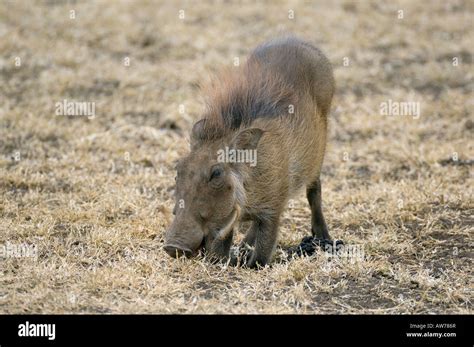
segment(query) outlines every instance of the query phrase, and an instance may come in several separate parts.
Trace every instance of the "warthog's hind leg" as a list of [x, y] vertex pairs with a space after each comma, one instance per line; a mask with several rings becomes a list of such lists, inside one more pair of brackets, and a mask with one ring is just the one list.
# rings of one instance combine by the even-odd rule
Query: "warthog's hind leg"
[[307, 187], [307, 198], [311, 208], [311, 225], [312, 235], [319, 239], [331, 240], [325, 220], [322, 212], [322, 208], [321, 187], [320, 179], [319, 178]]

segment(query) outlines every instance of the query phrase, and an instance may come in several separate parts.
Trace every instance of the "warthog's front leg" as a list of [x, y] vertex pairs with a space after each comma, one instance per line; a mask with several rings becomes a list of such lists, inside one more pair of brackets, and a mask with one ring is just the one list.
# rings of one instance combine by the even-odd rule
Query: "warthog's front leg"
[[249, 255], [246, 265], [253, 268], [259, 266], [264, 266], [269, 263], [276, 247], [278, 232], [279, 216], [265, 216], [264, 218], [260, 218], [253, 222], [252, 228], [255, 233], [254, 249]]
[[209, 259], [214, 262], [222, 261], [226, 261], [229, 259], [230, 251], [232, 244], [233, 237], [234, 231], [232, 228], [225, 236], [225, 238], [218, 238], [214, 239], [214, 240], [209, 248]]
[[258, 223], [254, 222], [253, 221], [250, 227], [247, 231], [240, 245], [240, 248], [253, 248], [255, 243], [256, 235], [259, 229], [258, 227]]

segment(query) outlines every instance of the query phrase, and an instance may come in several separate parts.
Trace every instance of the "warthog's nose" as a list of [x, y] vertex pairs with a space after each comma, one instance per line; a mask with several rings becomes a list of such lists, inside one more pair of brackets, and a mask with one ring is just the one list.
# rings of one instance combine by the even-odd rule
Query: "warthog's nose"
[[170, 244], [166, 244], [165, 246], [164, 244], [164, 249], [171, 257], [176, 258], [180, 257], [184, 255], [186, 257], [191, 257], [192, 253], [193, 252], [189, 249]]

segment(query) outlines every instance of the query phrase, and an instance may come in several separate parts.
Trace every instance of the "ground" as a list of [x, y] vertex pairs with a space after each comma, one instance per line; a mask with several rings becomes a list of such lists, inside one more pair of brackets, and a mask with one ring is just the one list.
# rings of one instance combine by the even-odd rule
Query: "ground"
[[[473, 313], [473, 128], [473, 1], [394, 1], [396, 2], [343, 1], [239, 3], [225, 2], [124, 1], [120, 2], [2, 1], [0, 5], [0, 236], [0, 313], [383, 313]], [[162, 250], [164, 233], [172, 218], [175, 161], [188, 151], [190, 126], [201, 117], [204, 105], [199, 86], [209, 80], [218, 69], [243, 62], [249, 51], [261, 41], [289, 32], [313, 42], [325, 52], [333, 64], [337, 87], [330, 118], [330, 136], [322, 175], [323, 207], [332, 236], [361, 251], [358, 257], [329, 257], [324, 253], [275, 264], [259, 271], [211, 264], [204, 259], [174, 260]], [[279, 240], [282, 247], [298, 244], [310, 231], [310, 211], [303, 192], [290, 203], [284, 215]], [[57, 104], [65, 101], [95, 103], [95, 117], [57, 115]], [[418, 102], [420, 114], [386, 115], [381, 107], [390, 102]], [[35, 255], [19, 257], [6, 251], [21, 246]]]

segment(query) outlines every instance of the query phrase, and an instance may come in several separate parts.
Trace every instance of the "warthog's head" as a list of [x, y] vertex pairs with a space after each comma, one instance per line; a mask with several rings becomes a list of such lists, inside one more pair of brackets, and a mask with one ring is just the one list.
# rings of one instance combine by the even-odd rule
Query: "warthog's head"
[[177, 165], [176, 188], [176, 200], [173, 212], [175, 216], [174, 220], [166, 233], [164, 249], [172, 257], [184, 256], [191, 257], [195, 255], [202, 249], [212, 257], [220, 259], [228, 257], [232, 241], [234, 227], [238, 222], [245, 199], [241, 166], [246, 164], [230, 162], [219, 158], [222, 148], [255, 149], [262, 134], [260, 129], [252, 128], [241, 131], [234, 135], [214, 141], [200, 140], [198, 127], [202, 121], [194, 125], [191, 141], [191, 154], [181, 159]]

